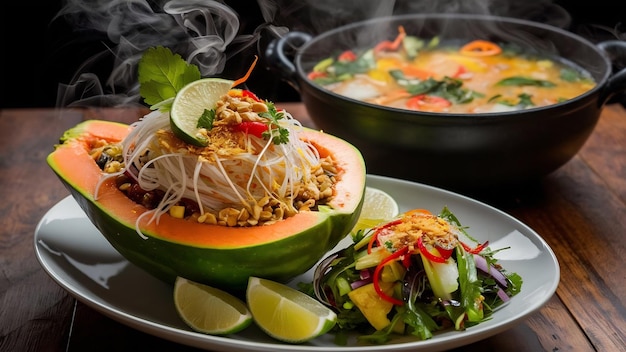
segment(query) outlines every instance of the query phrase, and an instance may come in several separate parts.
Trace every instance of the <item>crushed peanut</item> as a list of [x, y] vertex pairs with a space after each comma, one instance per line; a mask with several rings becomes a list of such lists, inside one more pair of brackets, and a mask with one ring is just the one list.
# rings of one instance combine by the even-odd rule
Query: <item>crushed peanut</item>
[[[320, 158], [320, 165], [313, 165], [310, 177], [305, 177], [293, 188], [294, 192], [288, 201], [281, 201], [270, 192], [247, 204], [227, 206], [221, 209], [185, 211], [185, 218], [205, 224], [215, 224], [232, 227], [239, 226], [257, 226], [272, 223], [293, 216], [301, 211], [315, 211], [319, 205], [327, 203], [333, 196], [338, 170], [335, 162], [331, 156]], [[180, 140], [169, 130], [158, 130], [157, 134], [159, 147], [171, 153], [196, 154], [199, 159], [209, 163], [216, 163], [216, 154], [221, 157], [236, 156], [242, 153], [258, 154], [258, 149], [248, 142], [245, 134], [231, 127], [242, 122], [259, 122], [268, 121], [258, 114], [268, 111], [268, 104], [248, 97], [235, 97], [225, 94], [217, 104], [212, 129], [203, 131], [210, 142], [206, 147], [192, 146]], [[94, 146], [91, 155], [105, 173], [114, 173], [123, 171], [124, 167], [123, 149], [121, 144], [108, 144], [103, 141]], [[137, 192], [138, 186], [133, 187], [134, 180], [128, 177], [118, 177], [118, 188], [132, 199], [151, 199], [150, 204], [155, 204], [154, 200], [159, 194], [142, 195], [131, 197], [131, 192]], [[245, 175], [228, 175], [234, 178], [247, 176]], [[147, 160], [151, 159], [147, 154], [141, 157]], [[276, 148], [272, 144], [269, 148]]]

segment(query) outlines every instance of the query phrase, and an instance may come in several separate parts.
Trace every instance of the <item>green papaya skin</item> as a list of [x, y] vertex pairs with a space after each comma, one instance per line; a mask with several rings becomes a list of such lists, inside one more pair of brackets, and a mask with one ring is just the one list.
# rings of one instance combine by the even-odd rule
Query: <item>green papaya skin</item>
[[[286, 282], [307, 271], [342, 239], [347, 235], [357, 222], [364, 201], [365, 185], [365, 168], [361, 154], [352, 145], [335, 137], [313, 130], [306, 132], [309, 138], [338, 157], [345, 157], [341, 162], [345, 169], [344, 176], [337, 187], [338, 197], [317, 211], [302, 212], [280, 224], [238, 230], [217, 225], [197, 224], [188, 220], [171, 218], [166, 213], [164, 222], [174, 224], [167, 228], [154, 225], [147, 227], [141, 226], [143, 237], [137, 231], [135, 225], [137, 206], [122, 192], [110, 186], [105, 197], [94, 198], [95, 184], [102, 172], [87, 152], [94, 141], [103, 138], [112, 142], [121, 140], [128, 132], [128, 125], [103, 121], [86, 121], [67, 131], [47, 159], [49, 165], [63, 183], [91, 221], [119, 253], [130, 262], [163, 281], [173, 284], [177, 276], [233, 292], [243, 292], [251, 275], [281, 282]], [[216, 237], [228, 233], [228, 237], [240, 233], [244, 236], [259, 235], [258, 241], [240, 245], [212, 243], [192, 240], [204, 236]], [[288, 234], [265, 241], [264, 235], [282, 231]], [[193, 236], [188, 236], [187, 231], [194, 231]], [[342, 148], [336, 155], [334, 148]]]

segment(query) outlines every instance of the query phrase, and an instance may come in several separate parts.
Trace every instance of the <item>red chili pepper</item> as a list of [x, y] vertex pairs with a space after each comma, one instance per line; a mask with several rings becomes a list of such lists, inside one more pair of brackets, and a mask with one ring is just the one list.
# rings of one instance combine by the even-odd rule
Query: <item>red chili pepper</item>
[[454, 252], [454, 248], [451, 249], [443, 248], [439, 246], [437, 246], [437, 249], [442, 257], [446, 259], [450, 258], [453, 252]]
[[457, 70], [456, 73], [451, 77], [456, 78], [457, 78], [464, 74], [465, 73], [467, 73], [467, 69], [462, 65], [460, 65]]
[[448, 100], [438, 96], [422, 94], [421, 95], [417, 95], [406, 101], [406, 106], [409, 108], [414, 110], [435, 111], [439, 111], [443, 110], [443, 108], [451, 106], [453, 104]]
[[255, 137], [263, 138], [263, 133], [267, 131], [269, 127], [265, 123], [257, 121], [244, 121], [234, 126], [234, 130], [257, 136]]
[[485, 241], [484, 243], [479, 245], [474, 248], [469, 247], [468, 245], [462, 242], [461, 243], [462, 246], [465, 250], [466, 251], [473, 254], [477, 254], [481, 252], [483, 250], [489, 245], [489, 241]]
[[352, 51], [351, 50], [347, 50], [338, 56], [338, 61], [347, 62], [351, 62], [356, 60], [357, 58], [356, 54]]
[[428, 259], [433, 262], [438, 263], [445, 263], [446, 259], [442, 257], [438, 256], [435, 255], [428, 250], [424, 245], [422, 237], [420, 236], [417, 241], [418, 247], [420, 249], [420, 253], [426, 257]]
[[258, 102], [261, 101], [254, 93], [248, 90], [242, 90], [242, 95], [243, 97], [247, 97], [252, 99]]
[[381, 42], [374, 47], [374, 52], [378, 52], [386, 50], [393, 51], [394, 51], [398, 50], [402, 42], [402, 41], [406, 35], [406, 33], [403, 26], [398, 27], [399, 33], [398, 35], [393, 42], [386, 40]]
[[408, 251], [407, 251], [406, 255], [405, 255], [402, 260], [402, 264], [407, 270], [411, 265], [411, 256], [412, 252]]
[[309, 79], [314, 80], [318, 78], [320, 78], [327, 77], [327, 73], [323, 72], [311, 71], [307, 76]]
[[368, 254], [371, 254], [372, 249], [374, 244], [377, 240], [378, 239], [378, 235], [385, 229], [394, 225], [400, 224], [403, 220], [395, 220], [388, 223], [382, 225], [375, 229], [375, 231], [372, 235], [368, 244]]
[[375, 290], [381, 298], [396, 305], [403, 305], [404, 302], [393, 297], [388, 296], [380, 287], [380, 283], [379, 281], [380, 277], [380, 273], [382, 269], [385, 265], [391, 261], [399, 258], [399, 257], [408, 253], [408, 247], [403, 247], [390, 255], [381, 261], [376, 267], [374, 272], [373, 283]]

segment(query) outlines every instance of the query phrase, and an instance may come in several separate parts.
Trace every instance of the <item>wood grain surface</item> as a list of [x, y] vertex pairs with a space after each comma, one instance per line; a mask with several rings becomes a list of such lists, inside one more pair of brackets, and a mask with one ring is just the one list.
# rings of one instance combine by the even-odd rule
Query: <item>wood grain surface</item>
[[[576, 157], [540, 182], [494, 196], [471, 195], [504, 211], [525, 223], [542, 236], [557, 254], [561, 267], [561, 280], [556, 292], [547, 304], [519, 324], [497, 335], [453, 351], [623, 351], [626, 344], [626, 273], [624, 269], [626, 225], [626, 112], [622, 106], [614, 104], [606, 107], [591, 137]], [[56, 110], [52, 109], [7, 109], [0, 112], [0, 351], [192, 351], [196, 349], [144, 333], [112, 320], [78, 301], [57, 285], [44, 271], [35, 257], [33, 237], [37, 224], [48, 209], [69, 194], [47, 165], [45, 159], [65, 130], [86, 119], [104, 119], [132, 123], [146, 111], [125, 109]], [[276, 104], [285, 108], [306, 125], [314, 127], [300, 103]]]

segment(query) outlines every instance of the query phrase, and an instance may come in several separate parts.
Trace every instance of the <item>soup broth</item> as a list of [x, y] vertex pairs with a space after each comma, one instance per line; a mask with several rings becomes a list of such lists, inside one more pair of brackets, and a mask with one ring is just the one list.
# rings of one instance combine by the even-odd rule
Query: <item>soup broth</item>
[[420, 111], [450, 113], [486, 113], [518, 110], [549, 105], [568, 100], [580, 95], [594, 87], [595, 83], [589, 74], [581, 69], [547, 56], [530, 55], [511, 45], [478, 40], [458, 45], [442, 44], [435, 38], [428, 41], [405, 34], [401, 27], [398, 36], [394, 41], [384, 41], [373, 47], [362, 50], [348, 50], [319, 62], [309, 74], [309, 78], [325, 88], [343, 96], [379, 105]]

